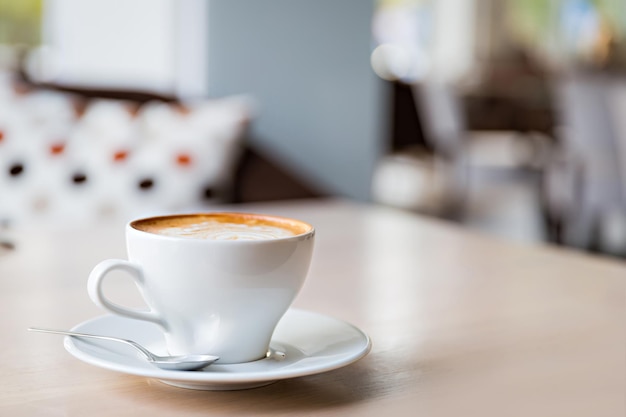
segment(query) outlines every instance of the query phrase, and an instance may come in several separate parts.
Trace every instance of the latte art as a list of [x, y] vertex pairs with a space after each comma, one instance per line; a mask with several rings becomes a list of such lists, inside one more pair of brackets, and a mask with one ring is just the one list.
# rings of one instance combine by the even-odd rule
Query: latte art
[[164, 227], [158, 230], [157, 234], [174, 237], [184, 237], [196, 239], [219, 240], [262, 240], [283, 238], [296, 235], [292, 231], [280, 227], [268, 225], [253, 225], [238, 223], [229, 223], [218, 221], [209, 220], [183, 226], [178, 226]]

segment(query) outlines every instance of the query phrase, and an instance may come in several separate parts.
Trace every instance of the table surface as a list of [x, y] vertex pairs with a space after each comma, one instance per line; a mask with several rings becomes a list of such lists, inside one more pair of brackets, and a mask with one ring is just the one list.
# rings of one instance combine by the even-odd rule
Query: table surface
[[[266, 212], [301, 218], [317, 226], [316, 250], [308, 279], [294, 306], [340, 318], [356, 325], [370, 335], [374, 346], [368, 356], [347, 367], [321, 374], [280, 381], [266, 387], [241, 391], [196, 391], [172, 387], [156, 381], [94, 367], [76, 359], [64, 350], [61, 337], [26, 332], [28, 326], [67, 328], [104, 313], [88, 299], [85, 280], [92, 266], [103, 258], [125, 257], [123, 225], [102, 225], [91, 230], [13, 231], [17, 250], [0, 255], [0, 331], [2, 335], [2, 369], [0, 376], [0, 416], [58, 416], [314, 415], [537, 416], [626, 416], [626, 265], [622, 262], [549, 247], [515, 244], [472, 233], [446, 223], [382, 207], [327, 200], [240, 206], [238, 210]], [[137, 302], [131, 283], [113, 278], [109, 291], [128, 302]]]

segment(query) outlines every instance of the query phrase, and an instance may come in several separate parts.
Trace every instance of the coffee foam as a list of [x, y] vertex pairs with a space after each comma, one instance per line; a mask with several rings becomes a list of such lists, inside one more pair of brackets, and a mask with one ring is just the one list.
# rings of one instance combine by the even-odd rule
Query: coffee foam
[[245, 224], [231, 223], [226, 223], [215, 221], [206, 221], [199, 223], [183, 227], [167, 227], [159, 230], [158, 233], [162, 235], [176, 237], [186, 237], [198, 239], [221, 240], [257, 240], [274, 239], [295, 236], [290, 230], [264, 225], [253, 226]]
[[285, 238], [305, 233], [313, 229], [308, 224], [284, 218], [258, 215], [242, 214], [219, 213], [217, 214], [206, 214], [160, 217], [132, 222], [131, 226], [136, 229], [164, 236], [211, 240], [264, 240]]

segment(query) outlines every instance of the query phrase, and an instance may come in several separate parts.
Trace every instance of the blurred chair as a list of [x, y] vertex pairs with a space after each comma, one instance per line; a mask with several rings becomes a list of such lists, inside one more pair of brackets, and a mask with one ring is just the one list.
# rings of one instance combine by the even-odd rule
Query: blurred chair
[[[599, 75], [583, 74], [569, 74], [556, 81], [554, 93], [560, 126], [558, 130], [559, 147], [554, 150], [545, 178], [545, 197], [552, 217], [559, 220], [562, 226], [562, 239], [565, 244], [586, 249], [601, 249], [607, 243], [612, 251], [618, 250], [619, 236], [611, 236], [618, 228], [616, 213], [623, 213], [625, 208], [624, 171], [625, 165], [620, 160], [620, 146], [624, 146], [617, 135], [616, 120], [623, 119], [623, 115], [612, 112], [611, 96], [616, 85], [614, 80]], [[621, 140], [626, 141], [626, 135]]]
[[612, 79], [611, 88], [609, 92], [609, 108], [611, 116], [615, 126], [615, 136], [617, 139], [617, 156], [620, 168], [622, 192], [626, 197], [626, 77]]
[[467, 169], [484, 169], [507, 170], [531, 167], [540, 167], [551, 140], [542, 133], [524, 133], [514, 130], [471, 130], [467, 128], [466, 118], [461, 99], [453, 86], [443, 82], [431, 80], [413, 84], [414, 95], [425, 132], [426, 137], [437, 154], [450, 160], [456, 160]]
[[[427, 207], [427, 211], [437, 213], [444, 217], [461, 219], [465, 216], [470, 195], [473, 191], [472, 182], [477, 179], [493, 179], [502, 180], [521, 169], [540, 167], [550, 140], [541, 134], [525, 135], [515, 131], [468, 131], [464, 111], [460, 100], [452, 86], [441, 82], [428, 80], [412, 85], [414, 99], [426, 140], [431, 149], [430, 153], [422, 151], [388, 156], [382, 160], [376, 179], [379, 183], [384, 173], [389, 177], [394, 159], [401, 162], [404, 167], [413, 166], [411, 172], [414, 179], [414, 189], [409, 193], [407, 184], [402, 192], [408, 195], [414, 195], [409, 200], [416, 202], [417, 210]], [[384, 203], [395, 205], [391, 194], [394, 190], [383, 190], [382, 185], [376, 185], [374, 197]], [[395, 193], [401, 192], [398, 186]], [[394, 200], [399, 201], [403, 198], [399, 197]]]

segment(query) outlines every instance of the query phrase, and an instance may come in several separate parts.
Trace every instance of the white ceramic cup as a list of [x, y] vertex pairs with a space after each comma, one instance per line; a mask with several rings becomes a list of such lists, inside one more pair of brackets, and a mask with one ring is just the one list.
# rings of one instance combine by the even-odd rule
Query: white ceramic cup
[[[128, 261], [115, 259], [102, 261], [90, 273], [88, 285], [90, 298], [98, 305], [115, 314], [156, 323], [163, 328], [169, 354], [208, 354], [220, 356], [219, 363], [238, 363], [256, 360], [266, 356], [274, 328], [291, 304], [305, 281], [312, 255], [315, 231], [311, 225], [298, 220], [272, 216], [236, 213], [212, 213], [206, 214], [168, 216], [132, 221], [126, 227]], [[171, 218], [209, 215], [228, 215], [234, 219], [255, 218], [295, 228], [297, 234], [287, 237], [258, 240], [214, 240], [184, 237], [172, 237], [137, 229], [141, 222]], [[125, 307], [111, 301], [104, 295], [102, 285], [108, 273], [113, 270], [126, 271], [132, 276], [148, 306], [148, 311]]]

